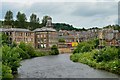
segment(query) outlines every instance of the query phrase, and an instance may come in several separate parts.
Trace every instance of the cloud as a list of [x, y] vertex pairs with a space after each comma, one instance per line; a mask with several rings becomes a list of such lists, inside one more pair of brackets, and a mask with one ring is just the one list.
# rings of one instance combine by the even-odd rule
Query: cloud
[[[28, 20], [29, 20], [29, 16], [33, 13], [37, 14], [37, 15], [41, 20], [43, 16], [48, 15], [52, 17], [53, 18], [53, 22], [59, 22], [68, 23], [76, 27], [81, 28], [83, 27], [88, 28], [93, 26], [97, 26], [101, 27], [110, 24], [116, 24], [117, 16], [117, 2], [38, 2], [30, 2], [27, 0], [28, 1], [27, 3], [20, 1], [22, 2], [2, 2], [2, 19], [3, 19], [6, 12], [6, 11], [11, 10], [14, 14], [14, 20], [18, 11], [24, 12], [26, 15]], [[93, 0], [95, 1], [97, 0]]]
[[78, 16], [83, 16], [87, 17], [94, 16], [98, 16], [103, 17], [109, 15], [116, 14], [117, 10], [117, 3], [113, 2], [109, 2], [105, 3], [107, 2], [92, 3], [93, 2], [89, 3], [91, 2], [87, 2], [85, 3], [81, 3], [80, 6], [76, 6], [79, 8], [75, 8], [77, 9], [71, 14]]

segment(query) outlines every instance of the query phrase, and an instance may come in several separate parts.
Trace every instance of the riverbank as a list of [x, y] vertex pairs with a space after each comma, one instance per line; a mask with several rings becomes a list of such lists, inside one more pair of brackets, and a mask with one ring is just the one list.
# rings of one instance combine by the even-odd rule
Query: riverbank
[[0, 65], [1, 68], [2, 66], [2, 75], [0, 75], [0, 79], [2, 77], [3, 80], [7, 78], [9, 79], [12, 78], [10, 79], [14, 78], [14, 74], [15, 76], [18, 72], [17, 68], [18, 70], [18, 67], [22, 66], [21, 65], [20, 63], [22, 60], [31, 59], [35, 57], [38, 57], [50, 55], [58, 55], [59, 53], [58, 49], [56, 45], [53, 45], [50, 49], [50, 51], [44, 51], [36, 50], [31, 44], [27, 44], [23, 42], [22, 42], [18, 45], [14, 43], [10, 45], [12, 46], [8, 46], [7, 44], [3, 45], [0, 47], [0, 52], [2, 49], [2, 54], [1, 52], [2, 58], [2, 65]]
[[21, 62], [21, 66], [18, 69], [18, 74], [17, 78], [118, 78], [118, 75], [105, 71], [101, 70], [97, 70], [86, 65], [81, 63], [75, 63], [70, 60], [70, 55], [72, 54], [69, 54], [65, 53], [67, 54], [52, 55], [54, 56], [48, 55], [50, 56], [37, 57], [32, 59], [28, 59]]
[[[91, 52], [77, 53], [71, 55], [70, 58], [73, 62], [77, 62], [81, 63], [86, 64], [96, 69], [106, 70], [107, 71], [120, 75], [120, 60], [117, 58], [118, 56], [118, 54], [116, 54], [117, 49], [113, 48], [108, 49], [108, 47], [106, 51], [103, 52], [107, 52], [108, 50], [108, 53], [101, 53], [101, 55], [99, 50], [92, 50]], [[115, 58], [116, 55], [117, 57]], [[110, 57], [111, 55], [111, 59]], [[115, 51], [112, 51], [113, 50]]]

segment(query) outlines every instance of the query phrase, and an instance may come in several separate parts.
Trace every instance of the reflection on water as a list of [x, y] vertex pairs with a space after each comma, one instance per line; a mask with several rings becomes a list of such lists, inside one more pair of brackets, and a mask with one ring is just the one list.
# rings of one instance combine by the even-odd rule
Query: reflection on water
[[61, 55], [49, 56], [39, 57], [35, 58], [22, 61], [21, 64], [22, 65], [18, 70], [18, 78], [118, 78], [118, 75], [110, 73], [105, 71], [99, 70], [94, 69], [86, 65], [79, 63], [75, 63], [71, 61], [70, 60], [69, 58], [70, 54], [59, 54]]

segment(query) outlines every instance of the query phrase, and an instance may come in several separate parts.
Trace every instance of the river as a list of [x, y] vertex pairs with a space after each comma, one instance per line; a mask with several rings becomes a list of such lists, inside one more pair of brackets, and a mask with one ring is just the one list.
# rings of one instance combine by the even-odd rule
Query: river
[[90, 67], [84, 64], [80, 63], [75, 63], [73, 62], [69, 59], [70, 55], [71, 54], [58, 54], [60, 55], [51, 56], [37, 57], [32, 59], [28, 59], [21, 62], [21, 66], [18, 69], [18, 78], [118, 78], [118, 75], [105, 71], [101, 70], [98, 70]]

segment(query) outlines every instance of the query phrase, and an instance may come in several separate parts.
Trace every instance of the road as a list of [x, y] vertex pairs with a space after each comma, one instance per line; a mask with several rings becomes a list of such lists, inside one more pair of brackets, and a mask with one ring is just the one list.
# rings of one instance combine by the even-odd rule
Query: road
[[69, 58], [70, 54], [61, 54], [59, 55], [51, 56], [37, 57], [32, 59], [28, 59], [21, 62], [22, 67], [19, 67], [18, 72], [18, 78], [118, 78], [118, 75], [105, 71], [101, 70], [94, 69], [84, 64], [80, 63], [75, 63], [71, 61], [70, 60]]

